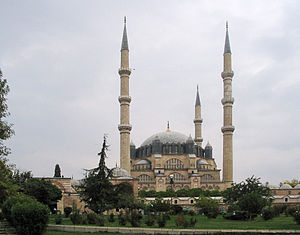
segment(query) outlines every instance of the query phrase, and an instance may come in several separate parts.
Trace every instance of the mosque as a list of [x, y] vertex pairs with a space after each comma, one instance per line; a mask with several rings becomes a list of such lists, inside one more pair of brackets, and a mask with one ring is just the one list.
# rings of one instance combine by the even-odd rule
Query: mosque
[[223, 175], [221, 180], [220, 175], [221, 170], [217, 166], [213, 154], [213, 147], [208, 143], [203, 148], [201, 105], [198, 87], [196, 94], [194, 123], [195, 133], [194, 137], [170, 130], [169, 123], [166, 131], [154, 134], [145, 140], [141, 146], [137, 147], [133, 144], [130, 138], [130, 133], [132, 129], [130, 122], [130, 108], [131, 98], [129, 94], [129, 83], [131, 71], [129, 64], [129, 50], [126, 23], [125, 17], [123, 34], [121, 46], [121, 65], [119, 69], [120, 81], [120, 95], [118, 98], [120, 105], [120, 123], [118, 126], [120, 133], [120, 166], [113, 169], [113, 177], [112, 181], [116, 183], [126, 181], [131, 183], [135, 189], [142, 190], [154, 190], [159, 191], [199, 188], [206, 190], [223, 190], [230, 186], [233, 182], [233, 145], [232, 141], [234, 129], [232, 122], [232, 108], [234, 101], [232, 94], [232, 78], [234, 74], [231, 65], [231, 52], [227, 22], [226, 27], [225, 45], [223, 57], [224, 61], [224, 67], [221, 76], [223, 80], [224, 88], [223, 97], [221, 101], [223, 108], [223, 125], [221, 129], [223, 136]]

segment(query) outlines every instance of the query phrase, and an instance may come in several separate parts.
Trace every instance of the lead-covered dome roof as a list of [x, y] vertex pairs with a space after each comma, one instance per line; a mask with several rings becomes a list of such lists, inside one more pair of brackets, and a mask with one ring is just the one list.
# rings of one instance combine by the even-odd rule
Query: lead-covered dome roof
[[113, 177], [119, 177], [117, 178], [122, 177], [131, 177], [128, 171], [123, 168], [116, 167], [112, 169], [112, 173]]
[[143, 142], [141, 146], [150, 145], [154, 140], [158, 140], [162, 143], [164, 144], [169, 143], [186, 143], [186, 142], [189, 137], [181, 133], [173, 131], [167, 131], [165, 132], [161, 132], [153, 135], [148, 138]]

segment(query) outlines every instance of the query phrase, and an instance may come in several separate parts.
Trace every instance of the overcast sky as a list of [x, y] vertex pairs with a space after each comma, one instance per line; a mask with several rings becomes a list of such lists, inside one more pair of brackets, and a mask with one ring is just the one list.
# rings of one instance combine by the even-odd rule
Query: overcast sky
[[12, 150], [9, 160], [22, 170], [31, 170], [34, 176], [53, 176], [55, 164], [59, 163], [64, 177], [82, 178], [84, 170], [97, 166], [99, 160], [97, 154], [100, 149], [104, 134], [108, 134], [109, 149], [107, 163], [110, 168], [119, 162], [119, 104], [118, 100], [120, 83], [118, 72], [120, 64], [120, 49], [123, 26], [123, 16], [127, 16], [127, 24], [130, 55], [130, 65], [133, 70], [130, 80], [132, 139], [137, 147], [148, 137], [157, 132], [165, 131], [167, 122], [170, 121], [171, 130], [194, 135], [194, 107], [197, 83], [199, 87], [202, 107], [204, 145], [210, 141], [218, 167], [222, 169], [222, 109], [223, 83], [221, 78], [226, 19], [228, 20], [234, 74], [233, 81], [233, 95], [235, 102], [233, 107], [234, 143], [234, 180], [238, 182], [253, 175], [276, 185], [285, 179], [300, 178], [300, 92], [300, 1], [254, 1], [112, 1], [71, 0], [31, 1], [2, 0], [0, 4], [0, 67], [11, 88], [8, 103], [11, 114], [9, 121], [14, 124], [15, 135], [7, 143]]

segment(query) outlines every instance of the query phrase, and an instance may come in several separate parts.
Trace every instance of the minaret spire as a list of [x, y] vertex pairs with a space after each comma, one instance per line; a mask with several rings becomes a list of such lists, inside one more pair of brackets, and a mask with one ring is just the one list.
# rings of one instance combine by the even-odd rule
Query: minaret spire
[[120, 123], [118, 127], [120, 134], [120, 167], [126, 169], [130, 174], [130, 132], [132, 128], [130, 124], [130, 106], [131, 98], [129, 95], [129, 77], [131, 73], [129, 66], [129, 55], [127, 35], [126, 24], [126, 17], [124, 17], [124, 28], [122, 41], [121, 52], [121, 65], [119, 71], [120, 78], [121, 82], [120, 89], [121, 93], [119, 97], [120, 109]]
[[121, 51], [124, 50], [129, 50], [128, 43], [127, 33], [126, 22], [126, 16], [124, 16], [124, 24], [123, 35], [121, 47]]
[[223, 71], [221, 75], [223, 79], [224, 89], [224, 96], [222, 100], [223, 110], [223, 126], [221, 130], [223, 134], [223, 182], [228, 183], [229, 187], [233, 181], [233, 133], [235, 128], [232, 124], [232, 110], [234, 99], [232, 96], [232, 79], [234, 74], [232, 70], [231, 52], [230, 48], [229, 39], [228, 28], [228, 24], [226, 21], [226, 32], [224, 52], [224, 66]]
[[201, 117], [201, 104], [200, 102], [199, 89], [197, 84], [196, 100], [195, 105], [195, 117], [194, 121], [195, 129], [195, 138], [194, 140], [196, 144], [200, 147], [202, 147], [203, 138], [202, 137], [202, 125], [203, 119]]
[[224, 54], [227, 53], [231, 53], [231, 51], [229, 39], [228, 27], [228, 23], [226, 20], [226, 32], [225, 43], [224, 50]]

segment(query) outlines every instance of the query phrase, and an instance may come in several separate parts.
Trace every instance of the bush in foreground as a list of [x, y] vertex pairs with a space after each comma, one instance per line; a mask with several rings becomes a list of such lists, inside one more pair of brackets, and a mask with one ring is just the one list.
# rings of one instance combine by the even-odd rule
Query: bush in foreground
[[44, 205], [33, 199], [27, 196], [18, 196], [20, 197], [15, 196], [10, 198], [4, 203], [3, 208], [4, 216], [8, 221], [16, 230], [17, 234], [22, 235], [41, 235], [45, 231], [46, 227], [49, 217], [49, 208], [45, 205]]
[[269, 206], [267, 206], [263, 208], [262, 211], [261, 215], [264, 220], [269, 220], [273, 218], [274, 216], [275, 218], [275, 213], [273, 208]]
[[296, 211], [293, 216], [295, 221], [296, 221], [296, 223], [300, 225], [300, 211]]
[[154, 215], [149, 213], [146, 217], [145, 220], [145, 224], [148, 226], [153, 226], [155, 222], [155, 219]]
[[65, 217], [68, 218], [72, 211], [72, 208], [70, 207], [65, 207], [64, 210]]

